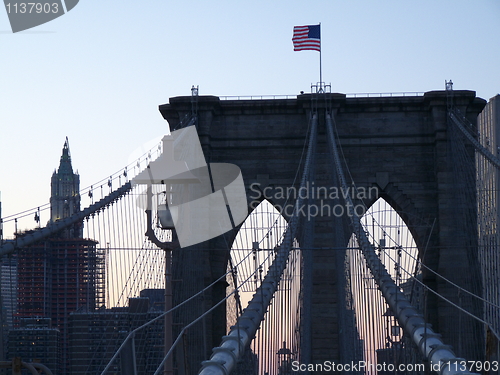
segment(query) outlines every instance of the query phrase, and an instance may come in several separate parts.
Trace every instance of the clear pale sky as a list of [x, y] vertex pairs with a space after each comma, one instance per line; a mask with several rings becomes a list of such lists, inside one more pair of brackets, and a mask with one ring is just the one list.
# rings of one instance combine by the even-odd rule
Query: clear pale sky
[[291, 39], [293, 26], [322, 23], [322, 41], [323, 81], [332, 84], [332, 91], [344, 93], [419, 92], [444, 89], [444, 80], [453, 79], [455, 89], [475, 90], [480, 97], [488, 99], [500, 92], [500, 0], [440, 0], [398, 1], [320, 0], [255, 1], [81, 0], [75, 8], [60, 18], [27, 31], [12, 34], [4, 7], [0, 8], [0, 191], [4, 216], [47, 203], [50, 195], [50, 178], [59, 161], [65, 137], [69, 137], [73, 166], [80, 174], [82, 189], [124, 168], [134, 150], [169, 131], [157, 107], [173, 96], [190, 95], [191, 85], [200, 85], [200, 95], [297, 95], [301, 90], [309, 93], [311, 84], [319, 81], [319, 53], [312, 51], [294, 52]]

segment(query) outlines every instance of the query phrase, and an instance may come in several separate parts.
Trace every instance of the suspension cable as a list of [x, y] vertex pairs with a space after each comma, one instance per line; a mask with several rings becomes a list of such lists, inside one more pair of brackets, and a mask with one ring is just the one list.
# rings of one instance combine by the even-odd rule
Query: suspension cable
[[72, 216], [56, 222], [40, 230], [19, 238], [13, 241], [10, 241], [0, 246], [0, 256], [6, 255], [15, 251], [16, 248], [22, 248], [30, 245], [37, 241], [47, 237], [83, 220], [89, 216], [115, 201], [115, 200], [128, 193], [132, 187], [130, 182], [128, 182], [99, 201]]
[[[448, 113], [453, 122], [459, 129], [462, 133], [474, 146], [478, 152], [479, 152], [497, 168], [500, 168], [500, 159], [494, 155], [487, 149], [479, 143], [479, 142], [466, 128], [468, 122], [466, 119], [457, 108], [451, 108]], [[469, 122], [469, 128], [471, 125]]]

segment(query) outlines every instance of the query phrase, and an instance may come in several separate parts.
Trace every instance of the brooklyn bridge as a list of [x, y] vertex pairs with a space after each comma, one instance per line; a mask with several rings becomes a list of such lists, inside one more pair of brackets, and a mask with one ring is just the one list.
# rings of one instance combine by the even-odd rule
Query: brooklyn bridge
[[483, 110], [488, 103], [468, 90], [454, 91], [450, 80], [444, 90], [416, 93], [353, 95], [334, 93], [323, 82], [296, 96], [252, 97], [201, 96], [194, 86], [190, 96], [174, 97], [158, 108], [166, 121], [163, 141], [117, 173], [103, 172], [104, 179], [83, 189], [73, 168], [68, 138], [64, 143], [59, 166], [52, 176], [50, 203], [1, 219], [1, 239], [2, 367], [13, 373], [80, 374], [263, 374], [274, 375], [319, 373], [390, 374], [498, 374], [500, 326], [499, 178], [498, 135]]

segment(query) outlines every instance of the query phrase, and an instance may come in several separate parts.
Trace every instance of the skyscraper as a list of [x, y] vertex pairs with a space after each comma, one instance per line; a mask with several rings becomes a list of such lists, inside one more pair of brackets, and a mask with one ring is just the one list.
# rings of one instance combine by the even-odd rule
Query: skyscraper
[[[36, 244], [20, 250], [17, 254], [18, 293], [17, 320], [28, 317], [50, 318], [52, 328], [60, 330], [61, 336], [61, 371], [65, 374], [68, 364], [68, 344], [67, 333], [69, 314], [81, 308], [91, 311], [104, 305], [104, 260], [105, 254], [104, 249], [98, 249], [96, 241], [83, 238], [83, 223], [80, 222]], [[73, 172], [68, 140], [66, 137], [58, 170], [53, 173], [51, 180], [51, 218], [48, 225], [72, 215], [80, 210], [79, 175]], [[30, 361], [34, 358], [22, 358], [26, 361]]]
[[0, 261], [0, 291], [2, 306], [2, 322], [9, 328], [13, 328], [13, 316], [17, 308], [17, 266], [17, 260], [13, 257], [3, 257]]
[[[483, 297], [497, 306], [500, 302], [500, 272], [499, 268], [500, 262], [500, 174], [497, 168], [484, 158], [476, 157], [477, 175], [478, 221], [479, 256], [484, 287]], [[500, 157], [500, 93], [492, 97], [478, 117], [478, 141], [496, 157]], [[491, 328], [497, 332], [500, 328], [500, 313], [493, 305], [485, 304], [485, 320], [491, 324]], [[487, 361], [498, 360], [498, 358], [491, 356], [498, 344], [490, 328], [488, 326], [486, 347]]]

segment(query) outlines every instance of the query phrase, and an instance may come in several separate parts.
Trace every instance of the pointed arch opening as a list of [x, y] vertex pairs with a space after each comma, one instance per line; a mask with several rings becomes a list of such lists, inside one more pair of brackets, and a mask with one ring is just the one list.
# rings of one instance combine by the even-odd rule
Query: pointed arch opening
[[[261, 284], [269, 269], [282, 242], [288, 223], [281, 213], [267, 200], [263, 200], [250, 214], [240, 228], [236, 235], [231, 248], [228, 269], [234, 271], [229, 273], [227, 280], [229, 285], [227, 293], [233, 293], [227, 300], [226, 304], [227, 328], [233, 326]], [[300, 292], [300, 287], [302, 271], [302, 260], [298, 242], [294, 240], [287, 265], [270, 305], [252, 344], [244, 359], [239, 365], [241, 369], [253, 369], [255, 373], [266, 373], [271, 374], [286, 373], [291, 367], [291, 363], [299, 356]]]
[[[355, 316], [356, 327], [362, 344], [363, 359], [373, 364], [380, 363], [400, 363], [415, 355], [413, 348], [409, 350], [412, 344], [404, 338], [403, 330], [398, 324], [393, 313], [383, 298], [359, 248], [356, 238], [352, 235], [349, 242], [345, 263], [348, 280], [348, 288]], [[414, 239], [408, 227], [403, 219], [385, 199], [379, 197], [363, 216], [361, 220], [363, 226], [382, 263], [401, 290], [418, 310], [423, 308], [423, 297], [421, 285], [418, 281], [422, 279], [419, 264], [419, 253]]]

